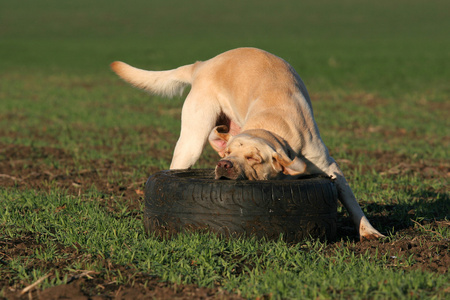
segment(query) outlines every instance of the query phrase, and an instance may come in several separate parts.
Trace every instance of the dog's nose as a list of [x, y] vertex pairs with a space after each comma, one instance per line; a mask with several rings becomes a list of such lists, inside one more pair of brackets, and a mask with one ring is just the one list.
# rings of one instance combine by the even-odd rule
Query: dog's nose
[[231, 161], [227, 160], [221, 160], [217, 163], [217, 167], [220, 168], [222, 168], [227, 170], [233, 168], [233, 163]]

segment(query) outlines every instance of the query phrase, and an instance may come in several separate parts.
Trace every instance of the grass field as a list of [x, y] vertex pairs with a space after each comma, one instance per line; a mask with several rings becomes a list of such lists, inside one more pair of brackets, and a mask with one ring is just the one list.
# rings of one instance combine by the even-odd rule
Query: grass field
[[[446, 1], [330, 1], [175, 1], [68, 1], [45, 0], [0, 1], [0, 298], [66, 296], [136, 299], [140, 297], [199, 299], [213, 298], [236, 299], [244, 298], [303, 299], [319, 298], [446, 299], [450, 298], [450, 201], [449, 197], [450, 89], [450, 3]], [[153, 172], [168, 168], [180, 125], [179, 119], [183, 98], [168, 100], [136, 91], [119, 80], [108, 68], [111, 61], [122, 60], [142, 68], [162, 70], [210, 58], [223, 51], [242, 46], [259, 47], [284, 58], [294, 66], [308, 87], [321, 135], [333, 156], [339, 162], [363, 209], [374, 226], [388, 236], [384, 241], [359, 242], [344, 208], [339, 208], [338, 241], [326, 243], [312, 240], [297, 244], [251, 239], [225, 239], [203, 233], [181, 235], [169, 241], [145, 236], [142, 222], [144, 182]], [[196, 168], [212, 167], [218, 156], [207, 148]]]

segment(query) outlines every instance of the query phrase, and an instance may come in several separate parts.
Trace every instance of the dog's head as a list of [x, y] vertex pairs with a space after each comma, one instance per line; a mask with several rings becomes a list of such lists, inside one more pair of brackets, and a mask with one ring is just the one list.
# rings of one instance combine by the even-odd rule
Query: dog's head
[[227, 126], [219, 126], [214, 128], [209, 137], [209, 141], [211, 145], [219, 154], [222, 158], [218, 163], [215, 170], [215, 175], [216, 179], [222, 178], [235, 179], [262, 180], [275, 179], [287, 176], [293, 176], [301, 174], [306, 171], [306, 165], [299, 157], [290, 158], [290, 152], [272, 133], [262, 130], [246, 131], [234, 136], [229, 135]]

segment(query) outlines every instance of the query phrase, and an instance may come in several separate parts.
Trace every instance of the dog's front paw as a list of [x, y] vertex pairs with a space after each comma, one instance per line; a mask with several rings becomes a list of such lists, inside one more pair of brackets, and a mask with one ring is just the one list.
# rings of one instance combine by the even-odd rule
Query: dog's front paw
[[386, 237], [374, 228], [373, 227], [367, 219], [366, 217], [363, 217], [360, 222], [360, 223], [359, 229], [360, 241], [369, 240], [373, 240], [382, 238]]
[[360, 241], [370, 240], [374, 240], [386, 237], [384, 235], [375, 230], [375, 232], [371, 233], [360, 234]]

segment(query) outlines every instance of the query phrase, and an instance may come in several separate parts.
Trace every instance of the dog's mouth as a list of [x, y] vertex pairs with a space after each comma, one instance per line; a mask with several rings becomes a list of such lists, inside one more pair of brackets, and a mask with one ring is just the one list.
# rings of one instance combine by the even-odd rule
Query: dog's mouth
[[215, 177], [215, 179], [218, 180], [246, 180], [245, 176], [241, 175], [235, 175], [221, 174], [217, 174], [216, 172]]
[[232, 180], [245, 179], [239, 174], [235, 174], [237, 173], [227, 171], [219, 170], [215, 170], [215, 179], [218, 180]]

